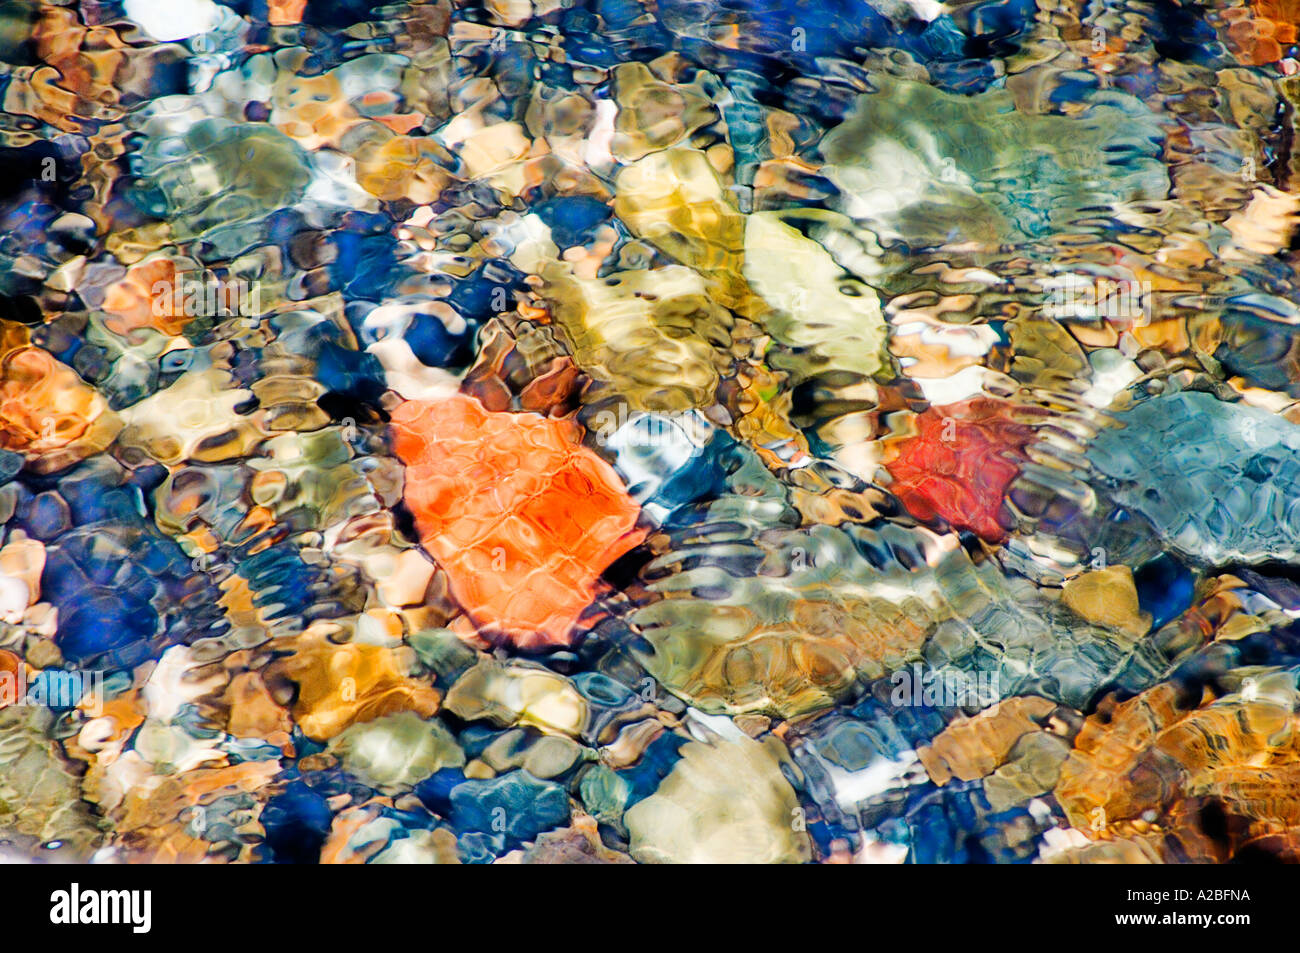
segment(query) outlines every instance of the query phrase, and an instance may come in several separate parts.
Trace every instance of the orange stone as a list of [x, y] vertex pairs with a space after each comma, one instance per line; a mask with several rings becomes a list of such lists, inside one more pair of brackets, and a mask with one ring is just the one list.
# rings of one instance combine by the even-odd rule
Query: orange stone
[[77, 373], [40, 348], [25, 345], [10, 351], [0, 361], [0, 447], [25, 454], [29, 467], [39, 472], [53, 472], [106, 449], [121, 428], [121, 420], [109, 409], [106, 400], [79, 377]]
[[23, 662], [21, 658], [15, 654], [6, 650], [0, 650], [0, 709], [19, 701], [18, 696], [21, 686]]
[[315, 740], [329, 740], [351, 725], [397, 712], [412, 711], [427, 719], [439, 709], [441, 695], [436, 689], [406, 675], [393, 650], [382, 646], [360, 643], [335, 644], [326, 638], [323, 627], [315, 632], [311, 628], [292, 642], [293, 654], [268, 666], [267, 681], [273, 683], [284, 676], [299, 686], [292, 714], [305, 735]]
[[181, 275], [174, 261], [164, 258], [155, 258], [131, 265], [125, 276], [107, 289], [103, 306], [108, 315], [106, 326], [116, 334], [125, 335], [138, 328], [152, 328], [170, 336], [181, 335], [187, 320], [182, 300], [177, 308], [176, 291]]
[[1300, 3], [1295, 0], [1251, 0], [1247, 5], [1223, 11], [1223, 19], [1229, 21], [1227, 31], [1227, 44], [1240, 63], [1257, 66], [1276, 62], [1284, 57], [1284, 49], [1296, 43], [1297, 25], [1300, 20]]
[[268, 0], [268, 23], [273, 26], [283, 26], [301, 23], [307, 4], [307, 0]]
[[573, 624], [596, 595], [600, 573], [643, 539], [635, 524], [639, 512], [613, 468], [581, 444], [576, 424], [530, 413], [490, 412], [470, 396], [458, 395], [435, 401], [407, 401], [393, 413], [394, 448], [406, 467], [405, 501], [414, 515], [423, 546], [447, 572], [453, 594], [477, 624], [525, 649], [571, 643]]

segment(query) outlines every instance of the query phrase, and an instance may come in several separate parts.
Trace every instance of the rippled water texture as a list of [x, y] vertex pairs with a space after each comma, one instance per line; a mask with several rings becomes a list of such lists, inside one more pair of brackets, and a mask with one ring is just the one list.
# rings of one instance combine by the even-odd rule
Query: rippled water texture
[[1267, 0], [955, 0], [517, 0], [369, 3], [362, 0], [0, 0], [0, 851], [6, 859], [260, 863], [717, 862], [1175, 863], [1300, 858], [1300, 245], [1298, 5]]

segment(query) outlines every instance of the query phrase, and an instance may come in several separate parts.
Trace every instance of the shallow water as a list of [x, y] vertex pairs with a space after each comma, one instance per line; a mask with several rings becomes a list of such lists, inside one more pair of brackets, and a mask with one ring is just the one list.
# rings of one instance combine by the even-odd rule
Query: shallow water
[[1294, 10], [1274, 3], [774, 2], [236, 0], [9, 1], [0, 13], [0, 848], [13, 860], [305, 863], [671, 862], [1156, 863], [1296, 859], [1300, 822], [1300, 357], [1295, 349], [1300, 67]]

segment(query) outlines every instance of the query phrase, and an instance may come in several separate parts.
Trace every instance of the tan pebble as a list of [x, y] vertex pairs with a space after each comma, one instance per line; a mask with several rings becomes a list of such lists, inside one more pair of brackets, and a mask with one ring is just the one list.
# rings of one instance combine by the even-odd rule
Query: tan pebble
[[391, 574], [378, 582], [377, 587], [380, 595], [390, 606], [405, 607], [418, 605], [424, 601], [425, 593], [435, 571], [435, 565], [417, 549], [404, 550], [397, 558]]

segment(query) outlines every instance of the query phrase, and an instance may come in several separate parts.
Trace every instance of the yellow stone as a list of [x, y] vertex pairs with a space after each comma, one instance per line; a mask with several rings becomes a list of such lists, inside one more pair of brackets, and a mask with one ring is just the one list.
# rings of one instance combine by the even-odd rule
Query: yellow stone
[[439, 709], [440, 695], [435, 689], [407, 676], [394, 650], [381, 646], [353, 643], [335, 644], [327, 640], [322, 629], [309, 630], [298, 637], [292, 657], [273, 664], [277, 672], [297, 683], [299, 691], [293, 714], [305, 735], [317, 740], [329, 740], [351, 725], [396, 712], [413, 711], [426, 719]]
[[751, 288], [775, 309], [763, 317], [763, 324], [776, 340], [799, 350], [803, 378], [828, 371], [846, 371], [858, 377], [869, 377], [880, 370], [886, 327], [877, 296], [870, 286], [848, 274], [819, 243], [809, 239], [785, 222], [778, 212], [757, 212], [745, 219], [744, 275]]
[[656, 150], [689, 143], [694, 135], [704, 127], [721, 121], [718, 109], [709, 97], [699, 86], [698, 82], [671, 84], [657, 79], [643, 62], [626, 62], [614, 69], [614, 81], [619, 105], [611, 151], [622, 162], [635, 161]]
[[721, 368], [714, 348], [729, 344], [730, 316], [710, 299], [708, 285], [695, 271], [679, 266], [622, 272], [608, 278], [588, 279], [576, 277], [565, 265], [555, 264], [542, 272], [548, 283], [546, 293], [556, 320], [566, 336], [579, 366], [593, 379], [616, 389], [634, 411], [676, 411], [713, 405]]
[[703, 151], [680, 147], [649, 154], [619, 171], [616, 181], [615, 212], [635, 235], [650, 242], [665, 253], [708, 277], [711, 292], [719, 303], [748, 317], [755, 304], [741, 272], [745, 238], [745, 217], [724, 198], [724, 186]]
[[1125, 565], [1114, 565], [1101, 569], [1090, 571], [1067, 581], [1063, 589], [1063, 601], [1084, 619], [1129, 635], [1136, 639], [1146, 634], [1152, 624], [1150, 615], [1141, 611], [1131, 568]]

